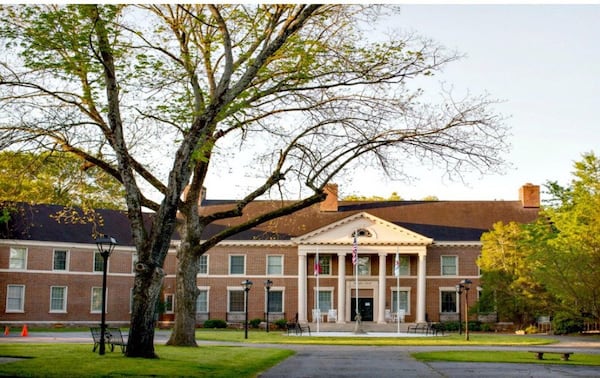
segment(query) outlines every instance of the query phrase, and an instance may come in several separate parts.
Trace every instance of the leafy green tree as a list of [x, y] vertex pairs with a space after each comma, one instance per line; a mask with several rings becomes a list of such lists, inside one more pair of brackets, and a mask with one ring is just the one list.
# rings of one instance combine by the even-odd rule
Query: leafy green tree
[[0, 151], [0, 196], [4, 201], [57, 204], [66, 206], [90, 209], [98, 208], [113, 209], [125, 209], [123, 186], [111, 176], [96, 167], [87, 165], [86, 162], [63, 153], [41, 152], [40, 154], [28, 152]]
[[550, 302], [549, 296], [544, 288], [531, 274], [536, 265], [532, 257], [532, 250], [525, 241], [528, 234], [527, 225], [523, 225], [513, 222], [506, 224], [502, 222], [496, 222], [491, 231], [483, 234], [481, 238], [482, 246], [482, 254], [478, 260], [478, 264], [482, 271], [482, 294], [480, 300], [480, 309], [497, 311], [499, 319], [510, 320], [519, 325], [527, 325], [534, 321], [536, 316], [542, 313], [548, 313]]
[[[154, 313], [164, 274], [162, 268], [180, 212], [178, 253], [176, 323], [169, 344], [195, 345], [194, 335], [197, 262], [200, 256], [219, 242], [239, 232], [324, 200], [324, 186], [334, 178], [359, 167], [379, 168], [391, 177], [403, 177], [402, 166], [408, 161], [441, 163], [451, 176], [467, 169], [492, 170], [503, 163], [506, 129], [500, 117], [489, 109], [495, 102], [485, 97], [454, 98], [447, 92], [439, 105], [422, 103], [420, 90], [411, 90], [405, 83], [414, 78], [431, 76], [458, 57], [432, 42], [412, 35], [374, 42], [364, 38], [363, 27], [374, 24], [378, 16], [394, 7], [347, 5], [49, 5], [3, 6], [0, 27], [3, 51], [12, 52], [0, 66], [0, 106], [6, 113], [0, 125], [1, 145], [53, 146], [74, 155], [103, 170], [123, 184], [138, 259], [127, 356], [154, 357]], [[230, 208], [213, 214], [199, 214], [198, 201], [208, 171], [225, 169], [229, 161], [239, 161], [249, 150], [248, 173], [261, 181]], [[297, 197], [252, 219], [241, 218], [247, 205], [260, 196]], [[201, 236], [207, 225], [224, 219], [233, 225], [205, 241]], [[143, 223], [142, 208], [155, 211], [151, 225]]]
[[536, 224], [536, 234], [531, 243], [535, 251], [535, 258], [538, 264], [534, 272], [537, 279], [543, 282], [549, 290], [557, 296], [560, 301], [562, 311], [575, 316], [585, 315], [596, 320], [600, 319], [600, 253], [600, 159], [593, 153], [585, 153], [580, 161], [574, 163], [573, 178], [569, 186], [563, 187], [555, 182], [548, 183], [547, 187], [551, 196], [550, 206], [546, 207], [542, 215], [544, 221]]

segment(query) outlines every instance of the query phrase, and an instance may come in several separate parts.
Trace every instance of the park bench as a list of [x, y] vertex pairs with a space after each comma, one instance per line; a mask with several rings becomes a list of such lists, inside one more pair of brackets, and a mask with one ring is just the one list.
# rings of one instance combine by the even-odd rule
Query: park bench
[[425, 333], [427, 336], [430, 332], [433, 335], [437, 335], [439, 331], [441, 331], [443, 335], [443, 328], [439, 327], [438, 326], [437, 324], [427, 323], [416, 323], [416, 324], [408, 327], [408, 333]]
[[575, 353], [571, 351], [549, 350], [531, 350], [530, 353], [534, 353], [535, 354], [537, 359], [539, 360], [543, 360], [543, 355], [546, 354], [560, 354], [561, 356], [561, 360], [566, 361], [568, 361], [571, 354]]
[[294, 334], [299, 335], [301, 336], [304, 331], [304, 333], [308, 332], [308, 335], [311, 336], [311, 332], [310, 328], [308, 324], [302, 324], [298, 322], [288, 322], [286, 325], [288, 335], [289, 335], [293, 332]]
[[[119, 328], [105, 328], [105, 344], [109, 344], [112, 353], [114, 350], [115, 345], [120, 346], [122, 353], [125, 353], [127, 344], [124, 340], [121, 332]], [[99, 347], [101, 338], [101, 327], [90, 327], [94, 343], [93, 352]]]

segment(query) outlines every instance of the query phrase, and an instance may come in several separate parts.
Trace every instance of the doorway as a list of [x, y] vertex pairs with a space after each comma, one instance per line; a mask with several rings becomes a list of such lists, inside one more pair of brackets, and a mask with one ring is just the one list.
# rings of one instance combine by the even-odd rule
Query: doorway
[[[373, 321], [373, 298], [358, 298], [358, 310], [361, 315], [362, 321]], [[355, 321], [356, 311], [356, 298], [352, 298], [351, 303], [351, 321]]]

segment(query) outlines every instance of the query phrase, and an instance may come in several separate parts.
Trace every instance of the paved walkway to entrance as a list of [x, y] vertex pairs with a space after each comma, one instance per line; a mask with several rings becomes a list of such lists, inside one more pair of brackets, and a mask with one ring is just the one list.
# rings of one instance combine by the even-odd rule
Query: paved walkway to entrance
[[[261, 348], [284, 348], [296, 351], [295, 355], [259, 375], [261, 378], [352, 377], [506, 377], [548, 377], [552, 378], [573, 377], [600, 377], [600, 367], [592, 367], [569, 365], [517, 364], [431, 362], [426, 363], [417, 361], [409, 355], [414, 352], [427, 351], [461, 350], [467, 352], [471, 350], [489, 350], [490, 352], [506, 350], [529, 350], [535, 347], [527, 346], [506, 347], [494, 346], [455, 347], [451, 346], [385, 346], [379, 347], [277, 344], [247, 344], [243, 346]], [[0, 343], [12, 343], [16, 342], [31, 343], [55, 342], [92, 343], [91, 335], [87, 332], [52, 332], [44, 333], [30, 332], [28, 337], [12, 336], [0, 336]], [[561, 341], [557, 344], [549, 345], [543, 348], [568, 349], [576, 352], [570, 359], [575, 360], [578, 353], [597, 354], [600, 361], [600, 340], [592, 337], [570, 337], [550, 336]], [[157, 344], [165, 344], [171, 331], [156, 331], [155, 340]], [[198, 341], [202, 345], [241, 345], [238, 343], [225, 343], [206, 341]]]

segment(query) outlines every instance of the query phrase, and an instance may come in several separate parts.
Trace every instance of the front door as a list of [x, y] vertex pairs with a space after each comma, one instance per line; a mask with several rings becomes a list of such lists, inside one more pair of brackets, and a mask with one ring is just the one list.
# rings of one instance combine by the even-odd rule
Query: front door
[[[362, 321], [373, 321], [373, 298], [358, 298], [358, 310], [361, 315]], [[352, 297], [351, 304], [351, 321], [355, 321], [356, 311], [356, 299]]]

